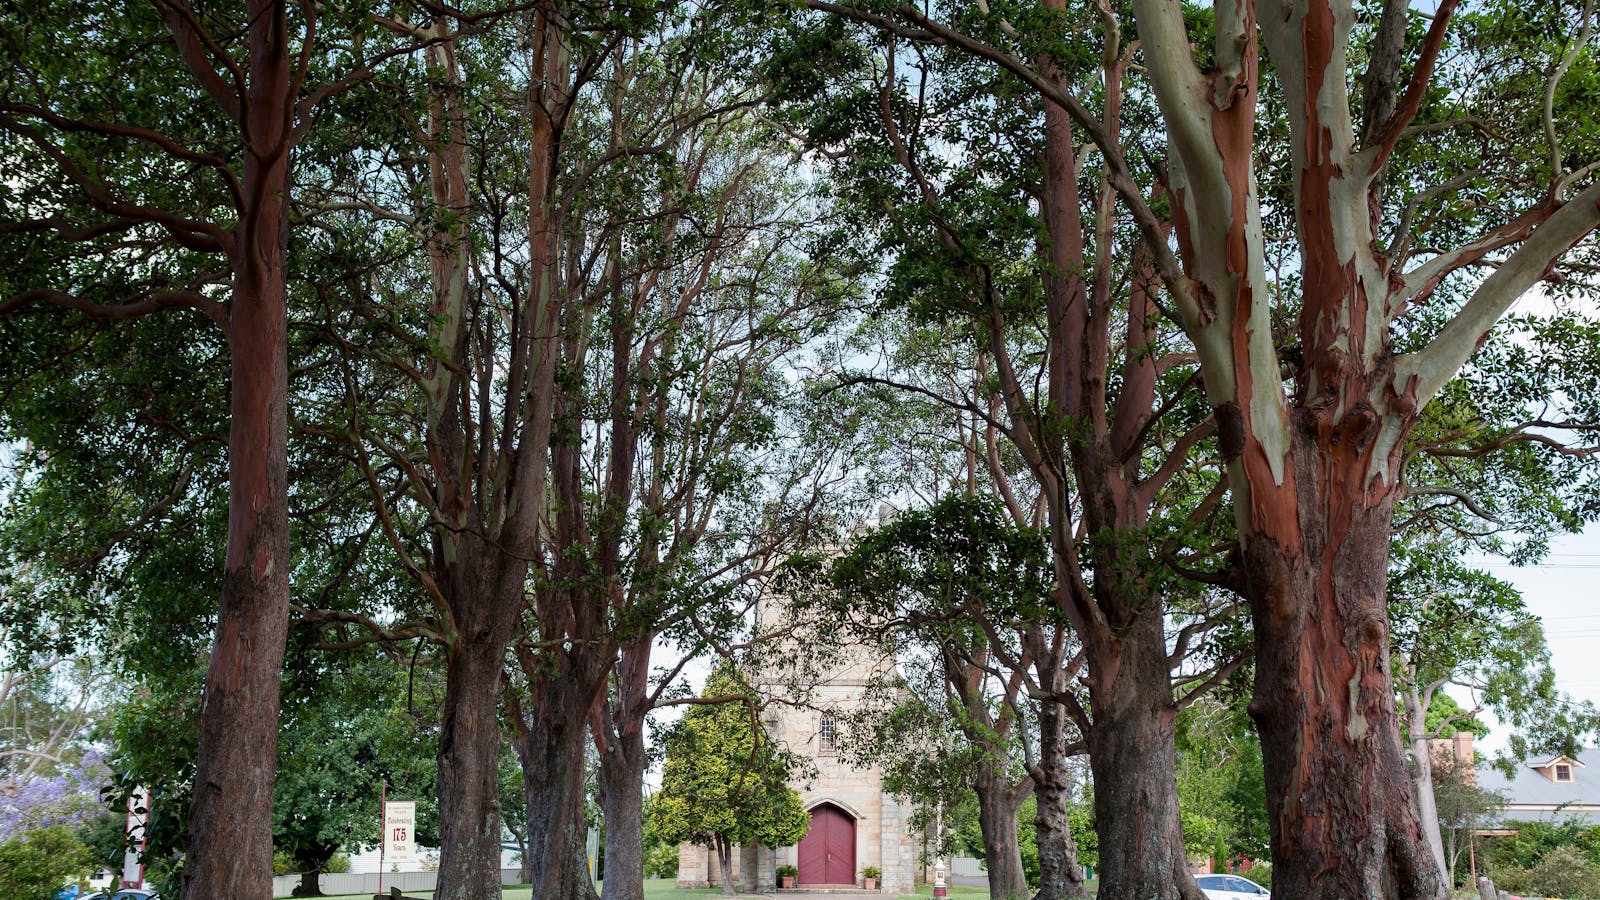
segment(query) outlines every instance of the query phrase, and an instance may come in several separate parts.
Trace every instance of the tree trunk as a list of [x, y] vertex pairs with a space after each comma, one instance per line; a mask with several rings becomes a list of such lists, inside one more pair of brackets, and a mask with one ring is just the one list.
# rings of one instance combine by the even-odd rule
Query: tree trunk
[[1039, 715], [1040, 757], [1037, 769], [1033, 774], [1037, 810], [1035, 822], [1040, 872], [1040, 886], [1034, 900], [1068, 900], [1087, 897], [1083, 871], [1077, 861], [1077, 849], [1071, 835], [1068, 818], [1071, 786], [1065, 736], [1066, 710], [1057, 702], [1045, 701], [1040, 704]]
[[1177, 711], [1172, 695], [1162, 617], [1141, 613], [1119, 635], [1104, 631], [1098, 640], [1086, 641], [1093, 677], [1090, 698], [1095, 724], [1088, 734], [1101, 862], [1098, 896], [1102, 900], [1204, 900], [1189, 871], [1176, 793], [1175, 722]]
[[250, 37], [248, 125], [253, 136], [243, 154], [243, 214], [235, 230], [234, 281], [228, 328], [231, 363], [229, 447], [229, 527], [218, 619], [200, 708], [198, 757], [183, 885], [184, 896], [269, 900], [272, 880], [272, 810], [282, 663], [288, 622], [290, 552], [287, 507], [287, 366], [285, 262], [287, 220], [283, 210], [288, 188], [289, 63], [285, 6], [281, 2], [253, 0], [247, 4]]
[[293, 894], [297, 897], [314, 897], [323, 896], [320, 886], [320, 869], [310, 869], [301, 873], [300, 884]]
[[527, 727], [519, 731], [515, 741], [522, 767], [527, 808], [529, 876], [533, 896], [545, 900], [597, 900], [588, 868], [586, 842], [586, 715], [591, 699], [589, 692], [580, 688], [575, 677], [565, 675], [552, 679], [546, 687], [546, 703], [535, 708]]
[[1411, 745], [1414, 769], [1413, 787], [1415, 794], [1419, 824], [1439, 872], [1447, 877], [1449, 871], [1438, 813], [1434, 788], [1432, 750], [1428, 736], [1417, 726], [1421, 723], [1414, 723], [1410, 734], [1422, 736], [1413, 738]]
[[1244, 543], [1244, 570], [1256, 635], [1256, 683], [1250, 710], [1261, 738], [1273, 852], [1274, 893], [1306, 900], [1361, 898], [1444, 898], [1444, 888], [1416, 816], [1389, 670], [1386, 586], [1394, 487], [1379, 495], [1384, 483], [1371, 474], [1370, 447], [1320, 426], [1311, 412], [1303, 412], [1293, 432], [1293, 467], [1276, 493], [1252, 483], [1254, 514], [1274, 527], [1260, 530]]
[[736, 894], [732, 872], [731, 845], [726, 839], [719, 836], [715, 840], [715, 848], [718, 860], [721, 885], [721, 891], [724, 896], [732, 896]]
[[643, 780], [648, 761], [642, 732], [629, 729], [609, 744], [600, 759], [599, 777], [605, 826], [605, 855], [602, 900], [643, 900], [644, 859], [643, 838]]
[[458, 612], [458, 632], [449, 652], [439, 749], [437, 784], [441, 847], [437, 900], [477, 900], [500, 897], [499, 865], [501, 833], [499, 790], [499, 754], [501, 743], [498, 706], [506, 640], [487, 625], [477, 625]]
[[994, 900], [1016, 900], [1029, 897], [1030, 893], [1022, 864], [1017, 831], [1017, 802], [1014, 789], [1004, 769], [989, 762], [980, 763], [975, 785], [979, 803], [979, 823], [983, 839], [990, 897]]

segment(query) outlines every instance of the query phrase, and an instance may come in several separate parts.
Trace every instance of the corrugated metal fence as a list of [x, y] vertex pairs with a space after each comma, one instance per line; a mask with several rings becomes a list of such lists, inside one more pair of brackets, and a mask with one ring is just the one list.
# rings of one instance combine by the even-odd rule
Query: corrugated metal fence
[[[363, 874], [326, 874], [319, 876], [319, 885], [324, 894], [374, 894], [378, 891], [379, 873]], [[437, 882], [437, 872], [421, 872], [391, 873], [381, 875], [385, 892], [392, 887], [398, 887], [404, 892], [435, 890]], [[274, 898], [289, 897], [300, 882], [300, 875], [276, 876], [273, 883], [273, 894]], [[501, 885], [512, 885], [520, 883], [520, 868], [501, 869]]]
[[951, 874], [956, 876], [971, 877], [978, 877], [986, 874], [982, 861], [974, 858], [956, 856], [951, 858]]

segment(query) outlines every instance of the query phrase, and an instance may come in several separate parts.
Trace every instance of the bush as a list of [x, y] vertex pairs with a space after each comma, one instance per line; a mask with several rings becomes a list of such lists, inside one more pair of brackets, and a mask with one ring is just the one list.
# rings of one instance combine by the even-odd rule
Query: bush
[[645, 853], [644, 865], [645, 877], [650, 878], [673, 878], [677, 876], [679, 860], [678, 846], [662, 843], [651, 848]]
[[1529, 872], [1529, 882], [1526, 891], [1548, 897], [1600, 899], [1600, 868], [1590, 863], [1576, 847], [1564, 846], [1551, 851]]
[[25, 833], [0, 845], [0, 896], [12, 900], [52, 900], [64, 885], [81, 877], [92, 865], [91, 853], [77, 838], [73, 830], [62, 824]]
[[1242, 877], [1265, 888], [1271, 888], [1271, 864], [1262, 862], [1254, 864], [1246, 871], [1238, 873]]
[[1497, 889], [1516, 894], [1568, 898], [1572, 900], [1600, 900], [1600, 868], [1588, 862], [1577, 848], [1567, 846], [1551, 850], [1530, 869], [1498, 867], [1490, 873]]

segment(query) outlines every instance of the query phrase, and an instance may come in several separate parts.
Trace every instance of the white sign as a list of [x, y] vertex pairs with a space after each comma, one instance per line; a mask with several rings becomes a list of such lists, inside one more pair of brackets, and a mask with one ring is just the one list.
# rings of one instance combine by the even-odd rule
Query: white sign
[[383, 856], [385, 863], [409, 862], [415, 859], [415, 801], [389, 801], [384, 804], [383, 843]]

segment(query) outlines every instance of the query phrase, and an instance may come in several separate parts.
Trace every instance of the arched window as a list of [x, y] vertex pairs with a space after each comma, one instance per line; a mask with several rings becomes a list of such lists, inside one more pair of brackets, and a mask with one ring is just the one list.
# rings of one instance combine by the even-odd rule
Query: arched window
[[836, 724], [832, 713], [823, 712], [821, 716], [819, 726], [819, 753], [831, 754], [836, 752]]

